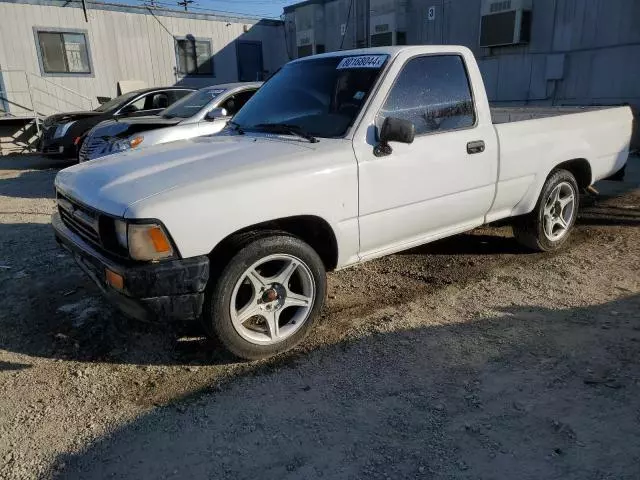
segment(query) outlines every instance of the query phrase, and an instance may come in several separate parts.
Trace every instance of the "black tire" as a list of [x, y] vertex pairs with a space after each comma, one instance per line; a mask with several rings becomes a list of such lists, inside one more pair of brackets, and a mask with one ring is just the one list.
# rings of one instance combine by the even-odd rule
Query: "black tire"
[[[256, 360], [272, 356], [287, 351], [302, 342], [318, 321], [324, 304], [326, 293], [326, 273], [324, 265], [317, 253], [307, 244], [299, 239], [282, 232], [255, 232], [242, 235], [236, 238], [230, 250], [230, 258], [220, 266], [219, 273], [210, 279], [202, 317], [203, 326], [208, 334], [217, 337], [224, 346], [235, 355], [245, 360]], [[315, 293], [310, 311], [303, 325], [290, 336], [278, 343], [269, 345], [262, 345], [250, 342], [241, 336], [232, 323], [230, 310], [231, 300], [236, 283], [248, 268], [260, 259], [275, 254], [291, 255], [302, 261], [310, 271], [315, 284]]]
[[[559, 169], [552, 172], [547, 179], [544, 185], [534, 210], [530, 213], [521, 217], [517, 218], [513, 224], [513, 229], [514, 235], [517, 241], [524, 246], [533, 250], [548, 252], [558, 250], [568, 241], [574, 226], [578, 211], [579, 203], [579, 191], [576, 179], [572, 173], [566, 170]], [[544, 229], [544, 207], [550, 195], [556, 187], [563, 182], [568, 183], [573, 190], [575, 198], [573, 207], [574, 209], [566, 232], [562, 237], [557, 240], [553, 241], [546, 236]]]

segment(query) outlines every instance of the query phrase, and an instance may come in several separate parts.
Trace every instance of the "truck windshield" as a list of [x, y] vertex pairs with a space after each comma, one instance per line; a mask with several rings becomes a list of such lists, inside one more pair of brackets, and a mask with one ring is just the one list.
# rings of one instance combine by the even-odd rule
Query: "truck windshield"
[[226, 91], [222, 88], [207, 88], [191, 93], [164, 110], [161, 115], [164, 118], [188, 118], [194, 115], [220, 95]]
[[234, 117], [233, 124], [244, 131], [261, 130], [265, 126], [282, 125], [293, 126], [310, 135], [327, 138], [343, 136], [358, 114], [364, 104], [387, 60], [388, 55], [366, 55], [364, 56], [341, 56], [312, 59], [287, 64], [265, 84]]

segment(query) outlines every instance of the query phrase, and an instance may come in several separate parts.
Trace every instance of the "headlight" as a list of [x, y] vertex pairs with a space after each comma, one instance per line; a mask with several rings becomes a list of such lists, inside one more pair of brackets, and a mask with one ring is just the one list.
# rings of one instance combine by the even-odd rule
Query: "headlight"
[[136, 260], [147, 261], [164, 259], [173, 256], [174, 252], [171, 243], [162, 226], [153, 224], [128, 224], [128, 247], [130, 256]]
[[134, 148], [138, 147], [144, 140], [144, 136], [136, 136], [138, 137], [129, 138], [115, 141], [112, 145], [111, 152], [119, 152], [128, 150]]
[[75, 121], [71, 121], [57, 126], [57, 127], [54, 133], [54, 138], [59, 138], [64, 136], [72, 125], [76, 122]]

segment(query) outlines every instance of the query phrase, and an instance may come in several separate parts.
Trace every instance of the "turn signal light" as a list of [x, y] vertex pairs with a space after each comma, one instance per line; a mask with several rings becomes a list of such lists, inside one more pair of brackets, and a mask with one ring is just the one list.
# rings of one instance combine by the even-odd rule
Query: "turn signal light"
[[105, 269], [105, 276], [107, 284], [118, 290], [124, 290], [124, 280], [123, 276], [119, 274], [108, 269]]
[[171, 251], [171, 246], [168, 241], [164, 233], [160, 227], [156, 226], [149, 229], [148, 234], [152, 240], [155, 251], [159, 253], [165, 253]]

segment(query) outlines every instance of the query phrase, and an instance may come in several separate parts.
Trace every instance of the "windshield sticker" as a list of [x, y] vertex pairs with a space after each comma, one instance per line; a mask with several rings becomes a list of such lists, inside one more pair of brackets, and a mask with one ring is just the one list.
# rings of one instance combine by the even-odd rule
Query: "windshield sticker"
[[347, 57], [343, 58], [337, 67], [338, 70], [345, 69], [368, 68], [379, 68], [383, 65], [387, 58], [387, 55], [364, 55], [366, 56]]
[[365, 94], [365, 92], [361, 91], [357, 91], [359, 92], [356, 92], [353, 98], [356, 100], [362, 100], [364, 98]]
[[213, 89], [209, 91], [211, 98], [215, 98], [226, 91], [225, 89]]

